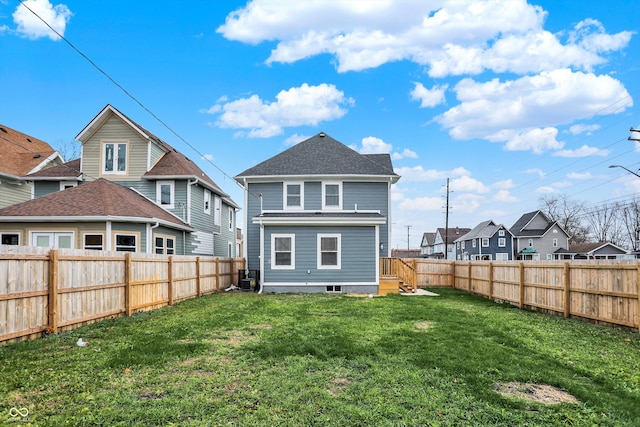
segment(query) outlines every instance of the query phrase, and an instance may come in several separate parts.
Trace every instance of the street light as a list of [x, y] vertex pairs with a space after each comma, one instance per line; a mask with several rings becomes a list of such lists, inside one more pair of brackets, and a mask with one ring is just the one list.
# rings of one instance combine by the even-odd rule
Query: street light
[[610, 165], [609, 168], [621, 168], [634, 175], [640, 178], [640, 176], [638, 173], [634, 172], [631, 170], [623, 166], [619, 165]]

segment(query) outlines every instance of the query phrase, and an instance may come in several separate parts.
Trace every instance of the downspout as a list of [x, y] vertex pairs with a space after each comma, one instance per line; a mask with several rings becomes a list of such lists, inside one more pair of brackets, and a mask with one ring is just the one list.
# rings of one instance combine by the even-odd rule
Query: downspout
[[147, 225], [147, 248], [146, 253], [149, 254], [153, 253], [152, 250], [152, 244], [153, 238], [152, 234], [154, 229], [159, 227], [159, 223], [157, 220], [156, 222], [153, 226], [149, 226], [149, 222]]
[[[260, 262], [260, 289], [258, 294], [262, 294], [264, 289], [264, 243], [263, 245], [264, 239], [264, 226], [261, 220], [260, 223], [260, 256], [259, 254]], [[261, 199], [262, 201], [262, 196]]]

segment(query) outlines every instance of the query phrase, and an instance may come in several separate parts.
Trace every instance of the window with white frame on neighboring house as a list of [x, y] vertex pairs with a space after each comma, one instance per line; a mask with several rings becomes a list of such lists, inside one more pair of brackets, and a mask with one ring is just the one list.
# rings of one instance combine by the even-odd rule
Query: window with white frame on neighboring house
[[271, 269], [295, 269], [295, 234], [272, 234], [271, 239]]
[[476, 246], [476, 239], [472, 239], [472, 247], [475, 248]]
[[228, 242], [228, 256], [229, 258], [233, 257], [233, 242]]
[[157, 204], [164, 208], [169, 209], [174, 209], [174, 201], [175, 185], [174, 181], [156, 181], [156, 200]]
[[61, 181], [60, 184], [60, 191], [62, 191], [71, 188], [76, 187], [78, 183], [77, 181]]
[[127, 142], [122, 142], [111, 141], [103, 143], [103, 154], [104, 158], [103, 167], [103, 173], [108, 174], [126, 174], [127, 160]]
[[554, 238], [552, 242], [553, 247], [558, 247], [558, 239], [556, 238]]
[[327, 182], [323, 184], [322, 188], [323, 198], [323, 208], [332, 209], [341, 209], [342, 205], [342, 199], [341, 195], [342, 183], [335, 183]]
[[285, 201], [285, 209], [303, 209], [303, 190], [303, 183], [285, 183], [284, 187], [285, 191], [284, 199]]
[[100, 233], [87, 233], [83, 235], [83, 250], [104, 250], [104, 235]]
[[154, 240], [154, 254], [160, 254], [171, 255], [175, 254], [175, 238], [171, 237], [160, 236], [156, 236]]
[[509, 254], [507, 253], [496, 253], [495, 255], [495, 259], [499, 261], [505, 261], [509, 260]]
[[504, 238], [498, 238], [498, 246], [501, 247], [505, 247], [506, 245], [506, 238], [502, 237]]
[[115, 250], [125, 252], [136, 252], [137, 248], [137, 235], [131, 234], [115, 234]]
[[229, 207], [228, 210], [228, 227], [229, 231], [233, 231], [234, 229], [234, 216], [235, 211], [233, 207]]
[[74, 249], [74, 233], [70, 231], [57, 231], [53, 232], [40, 231], [36, 232], [31, 232], [31, 238], [32, 246], [52, 248], [59, 248]]
[[221, 199], [218, 195], [214, 196], [214, 225], [221, 225]]
[[337, 269], [341, 268], [341, 234], [318, 234], [317, 247], [318, 254], [317, 265], [317, 269]]
[[20, 243], [20, 233], [6, 232], [2, 232], [4, 233], [0, 233], [0, 244], [5, 245], [19, 245]]
[[489, 247], [489, 238], [482, 238], [481, 245], [482, 243], [482, 247]]
[[505, 231], [504, 229], [500, 229], [498, 232], [498, 235], [501, 236], [505, 236]]
[[533, 246], [533, 239], [529, 239], [528, 242], [528, 246], [531, 247]]
[[203, 210], [204, 208], [204, 213], [210, 215], [211, 213], [211, 191], [207, 189], [204, 189], [204, 203]]

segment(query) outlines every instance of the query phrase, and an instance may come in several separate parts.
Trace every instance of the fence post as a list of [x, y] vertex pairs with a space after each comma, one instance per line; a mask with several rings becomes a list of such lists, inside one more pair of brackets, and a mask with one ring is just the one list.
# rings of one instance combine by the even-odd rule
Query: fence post
[[220, 275], [219, 270], [220, 272], [219, 265], [219, 257], [216, 257], [215, 262], [215, 272], [216, 286], [216, 290], [217, 292], [220, 288]]
[[565, 262], [564, 267], [564, 318], [568, 318], [570, 315], [570, 267], [568, 262]]
[[493, 299], [493, 264], [491, 261], [489, 264], [489, 287], [488, 291], [489, 295], [489, 299]]
[[519, 265], [520, 278], [519, 289], [519, 308], [522, 309], [524, 304], [524, 293], [525, 295], [524, 288], [524, 263], [521, 262]]
[[472, 271], [472, 269], [471, 260], [470, 262], [469, 260], [468, 267], [468, 291], [471, 292]]
[[49, 328], [52, 333], [57, 333], [58, 327], [58, 251], [52, 248], [49, 252], [49, 282], [48, 286], [49, 290], [48, 313], [48, 318]]
[[124, 297], [125, 301], [125, 312], [126, 316], [132, 316], [131, 289], [132, 264], [132, 253], [125, 253], [125, 293]]
[[168, 263], [168, 294], [169, 300], [168, 304], [173, 305], [174, 296], [173, 293], [173, 256], [169, 256]]
[[197, 297], [200, 297], [202, 293], [201, 292], [201, 270], [200, 257], [196, 257], [196, 283]]

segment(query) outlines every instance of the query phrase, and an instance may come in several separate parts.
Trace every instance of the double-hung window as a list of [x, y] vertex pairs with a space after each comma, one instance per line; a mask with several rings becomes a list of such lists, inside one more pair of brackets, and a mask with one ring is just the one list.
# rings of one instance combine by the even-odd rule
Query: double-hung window
[[324, 209], [342, 209], [342, 184], [338, 182], [327, 182], [323, 184], [322, 190], [323, 206]]
[[214, 199], [214, 225], [221, 225], [221, 199], [219, 196], [215, 196]]
[[211, 191], [207, 189], [204, 189], [204, 203], [203, 210], [204, 208], [204, 213], [210, 215], [211, 213]]
[[481, 243], [482, 247], [489, 247], [489, 238], [482, 238], [482, 239]]
[[271, 239], [271, 269], [295, 269], [295, 234], [272, 234]]
[[119, 234], [115, 234], [115, 251], [132, 252], [136, 252], [137, 248], [137, 235]]
[[503, 237], [499, 238], [498, 239], [498, 246], [501, 247], [506, 247], [506, 239]]
[[127, 142], [105, 142], [103, 145], [103, 154], [104, 158], [103, 167], [103, 173], [108, 174], [126, 174], [127, 158]]
[[157, 254], [162, 254], [171, 255], [175, 254], [175, 239], [173, 238], [160, 236], [156, 236], [154, 240], [155, 244], [154, 252]]
[[174, 209], [174, 200], [175, 186], [174, 181], [157, 181], [156, 186], [156, 200], [157, 204], [166, 209]]
[[341, 269], [341, 234], [319, 234], [317, 239], [317, 269]]
[[285, 198], [285, 209], [303, 209], [303, 183], [285, 183], [284, 187], [285, 191], [284, 200]]

